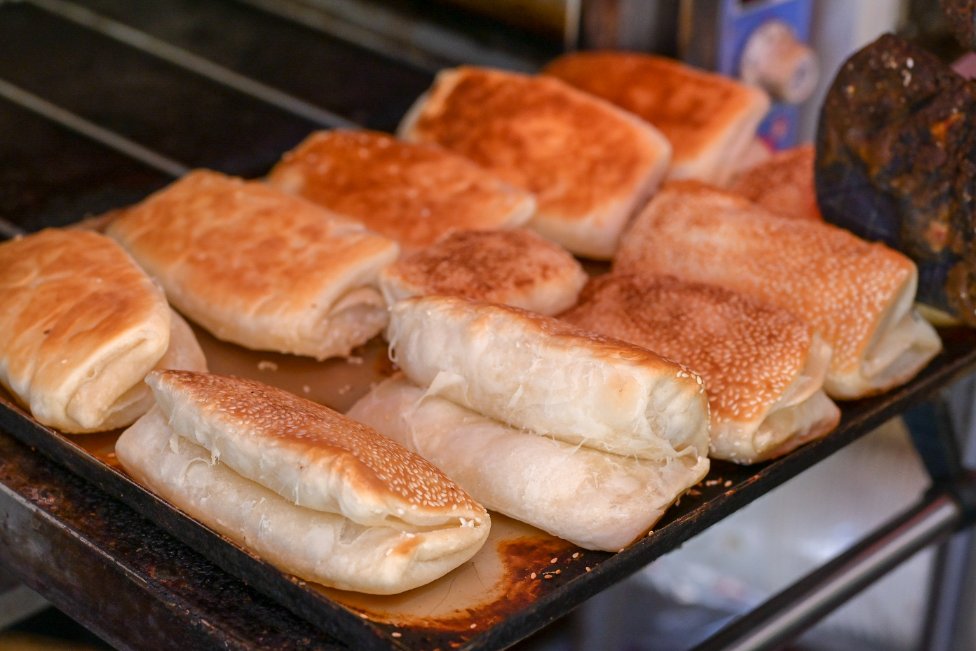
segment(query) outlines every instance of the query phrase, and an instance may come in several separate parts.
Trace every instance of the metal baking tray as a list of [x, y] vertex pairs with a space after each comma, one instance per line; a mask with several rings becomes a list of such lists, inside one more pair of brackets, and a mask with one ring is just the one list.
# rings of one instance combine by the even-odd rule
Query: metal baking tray
[[[840, 427], [825, 438], [798, 449], [782, 459], [749, 467], [714, 461], [710, 474], [670, 509], [650, 534], [618, 553], [590, 552], [500, 515], [493, 515], [492, 533], [484, 548], [468, 563], [430, 585], [397, 596], [376, 597], [328, 589], [288, 576], [172, 507], [130, 480], [115, 462], [113, 448], [118, 432], [70, 437], [39, 425], [6, 396], [0, 397], [0, 427], [138, 511], [227, 572], [243, 580], [331, 636], [363, 649], [392, 648], [488, 649], [508, 646], [544, 627], [591, 596], [636, 571], [693, 536], [976, 367], [976, 332], [959, 328], [940, 331], [946, 348], [914, 381], [883, 396], [844, 404]], [[285, 355], [252, 351], [221, 342], [197, 330], [213, 371], [258, 379], [343, 410], [393, 369], [387, 360], [385, 343], [378, 339], [359, 349], [351, 359], [321, 362]]]
[[[148, 0], [136, 11], [125, 0], [37, 1], [0, 4], [0, 132], [19, 135], [0, 142], [0, 217], [28, 230], [59, 225], [135, 201], [189, 167], [209, 167], [244, 176], [257, 176], [312, 129], [354, 123], [387, 130], [431, 80], [432, 72], [393, 61], [328, 35], [309, 31], [229, 0], [178, 2]], [[111, 452], [117, 433], [68, 437], [38, 425], [6, 396], [0, 395], [0, 428], [147, 517], [221, 568], [352, 648], [500, 648], [518, 641], [870, 430], [976, 366], [976, 331], [941, 330], [946, 349], [912, 383], [883, 396], [844, 405], [842, 422], [835, 432], [776, 461], [746, 468], [716, 461], [709, 476], [664, 516], [653, 533], [617, 554], [586, 551], [501, 516], [494, 517], [492, 537], [476, 559], [429, 586], [398, 597], [367, 597], [321, 588], [286, 575], [179, 512], [131, 481], [118, 467]], [[224, 344], [198, 332], [213, 371], [253, 377], [345, 410], [375, 380], [391, 372], [383, 342], [374, 340], [351, 359], [320, 363], [288, 356], [253, 352]], [[275, 104], [227, 71], [285, 90], [288, 95]], [[332, 111], [296, 115], [295, 97]], [[144, 34], [131, 43], [118, 38], [133, 36], [119, 25]], [[177, 46], [179, 57], [165, 59], [166, 45]], [[92, 11], [102, 18], [87, 26]], [[204, 59], [220, 68], [197, 65]]]

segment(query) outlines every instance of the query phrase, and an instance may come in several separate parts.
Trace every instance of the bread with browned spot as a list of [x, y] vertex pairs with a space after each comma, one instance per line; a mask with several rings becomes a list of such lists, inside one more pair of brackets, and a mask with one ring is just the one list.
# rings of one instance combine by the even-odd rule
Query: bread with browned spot
[[814, 183], [814, 149], [811, 143], [775, 153], [768, 159], [749, 167], [737, 174], [729, 189], [734, 193], [738, 194], [783, 217], [823, 221], [819, 210]]

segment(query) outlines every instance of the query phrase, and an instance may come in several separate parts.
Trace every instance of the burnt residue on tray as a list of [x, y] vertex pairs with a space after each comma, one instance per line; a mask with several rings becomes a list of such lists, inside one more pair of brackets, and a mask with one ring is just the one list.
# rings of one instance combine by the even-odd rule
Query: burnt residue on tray
[[878, 240], [900, 250], [916, 261], [919, 267], [919, 300], [976, 326], [976, 117], [976, 87], [927, 51], [897, 36], [885, 35], [852, 56], [840, 70], [829, 91], [821, 113], [817, 139], [816, 184], [818, 202], [826, 219], [870, 240]]
[[382, 628], [390, 638], [409, 648], [460, 648], [514, 614], [530, 607], [543, 596], [579, 576], [588, 573], [597, 562], [608, 554], [588, 551], [498, 514], [493, 514], [492, 533], [485, 546], [473, 560], [433, 583], [400, 595], [374, 596], [325, 589], [329, 597]]

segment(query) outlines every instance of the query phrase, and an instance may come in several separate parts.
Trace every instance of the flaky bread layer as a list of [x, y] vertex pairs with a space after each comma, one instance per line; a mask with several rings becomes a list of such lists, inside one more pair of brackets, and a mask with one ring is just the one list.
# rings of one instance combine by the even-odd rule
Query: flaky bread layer
[[537, 527], [587, 549], [618, 551], [644, 535], [679, 496], [705, 476], [709, 466], [707, 458], [689, 456], [661, 461], [651, 461], [605, 453], [525, 432], [475, 413], [442, 398], [425, 395], [426, 391], [399, 376], [384, 381], [358, 402], [347, 415], [368, 425], [430, 460], [487, 507]]
[[428, 392], [508, 424], [569, 442], [619, 454], [658, 460], [670, 459], [685, 454], [704, 456], [708, 445], [708, 408], [701, 378], [679, 365], [631, 344], [589, 333], [552, 318], [535, 315], [514, 308], [441, 296], [411, 298], [393, 306], [388, 334], [392, 357], [412, 382], [427, 388]]

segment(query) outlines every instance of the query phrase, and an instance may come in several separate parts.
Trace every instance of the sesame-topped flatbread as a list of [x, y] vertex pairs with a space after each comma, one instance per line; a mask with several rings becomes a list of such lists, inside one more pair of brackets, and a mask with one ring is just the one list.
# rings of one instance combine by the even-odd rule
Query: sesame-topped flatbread
[[490, 525], [487, 511], [433, 465], [376, 432], [321, 405], [253, 381], [210, 374], [172, 371], [151, 374], [148, 379], [158, 406], [121, 435], [115, 449], [121, 464], [133, 477], [181, 509], [290, 574], [325, 585], [376, 594], [394, 594], [428, 583], [468, 560], [484, 544]]
[[769, 107], [769, 99], [763, 91], [724, 76], [698, 69], [665, 57], [632, 52], [586, 51], [563, 55], [546, 66], [544, 73], [610, 102], [633, 113], [659, 129], [669, 140], [674, 149], [668, 179], [693, 179], [720, 184], [726, 183], [755, 135], [756, 129]]
[[534, 213], [535, 201], [530, 194], [507, 183], [465, 158], [433, 144], [403, 142], [383, 133], [368, 131], [335, 130], [315, 132], [281, 159], [266, 179], [272, 186], [303, 197], [336, 213], [361, 222], [373, 231], [398, 242], [404, 253], [428, 246], [454, 230], [510, 228], [524, 224]]
[[466, 157], [514, 185], [534, 193], [538, 208], [528, 227], [582, 256], [605, 259], [612, 255], [624, 225], [662, 180], [670, 157], [670, 144], [655, 128], [604, 101], [577, 90], [553, 78], [526, 75], [474, 67], [463, 67], [440, 72], [432, 88], [418, 100], [399, 126], [400, 136], [411, 141], [436, 143]]
[[504, 231], [457, 231], [431, 246], [404, 257], [380, 274], [380, 287], [389, 306], [411, 296], [436, 294], [457, 296], [485, 302], [505, 304], [541, 314], [554, 315], [572, 306], [586, 281], [587, 275], [578, 261], [562, 247], [526, 229], [515, 229]]
[[785, 310], [716, 286], [682, 281], [670, 276], [644, 276], [609, 274], [590, 281], [576, 307], [559, 317], [581, 328], [633, 343], [686, 365], [702, 376], [710, 400], [710, 457], [750, 464], [778, 456], [829, 432], [838, 423], [840, 412], [823, 391], [823, 382], [830, 362], [831, 349], [811, 327]]
[[826, 393], [834, 398], [851, 399], [882, 392], [909, 380], [942, 349], [938, 334], [913, 309], [917, 279], [916, 266], [906, 257], [882, 245], [864, 241], [844, 230], [811, 220], [786, 220], [739, 196], [695, 182], [669, 182], [632, 224], [614, 261], [614, 272], [647, 275], [670, 274], [689, 281], [716, 284], [788, 310], [814, 328], [834, 350], [825, 382]]

